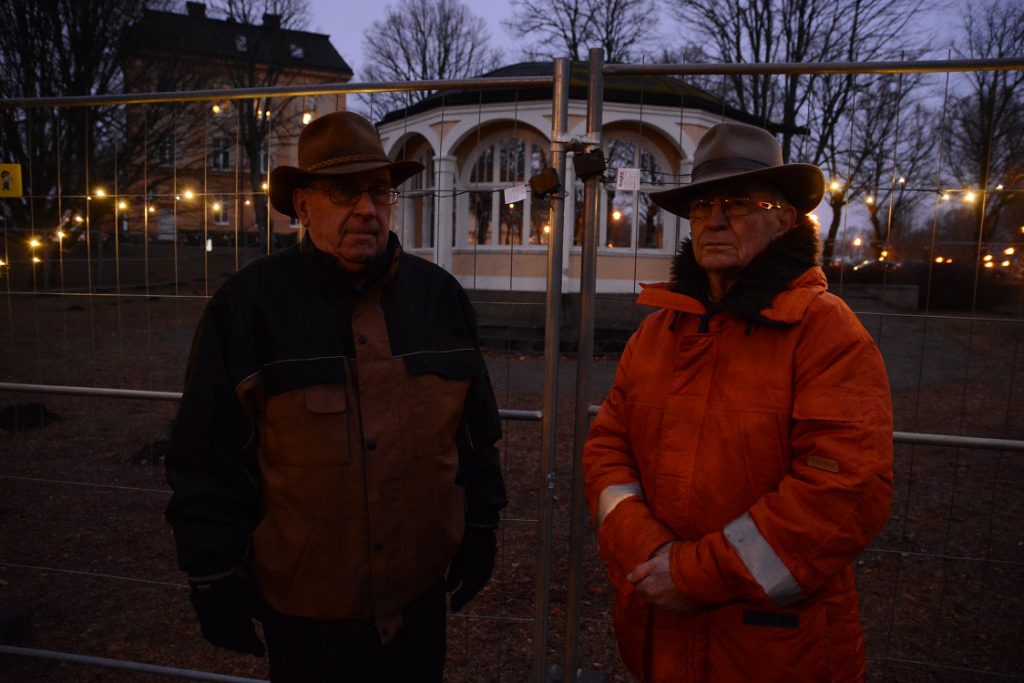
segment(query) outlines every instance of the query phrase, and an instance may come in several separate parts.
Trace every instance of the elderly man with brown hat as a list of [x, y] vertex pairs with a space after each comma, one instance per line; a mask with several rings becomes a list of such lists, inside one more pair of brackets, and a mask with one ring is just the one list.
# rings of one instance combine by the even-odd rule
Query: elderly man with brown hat
[[446, 649], [446, 588], [456, 612], [489, 581], [496, 551], [496, 529], [506, 498], [496, 445], [502, 428], [478, 339], [474, 311], [459, 282], [438, 266], [404, 252], [389, 226], [399, 184], [424, 169], [418, 162], [389, 160], [372, 123], [357, 114], [342, 111], [312, 121], [298, 137], [298, 167], [280, 166], [270, 174], [270, 199], [275, 209], [300, 221], [304, 231], [299, 244], [253, 262], [228, 279], [208, 303], [194, 339], [185, 386], [165, 465], [174, 493], [167, 510], [204, 638], [214, 645], [259, 656], [265, 651], [252, 620], [261, 620], [269, 654], [270, 678], [275, 683], [326, 681], [441, 681]]
[[720, 123], [701, 137], [694, 155], [691, 184], [651, 195], [656, 204], [689, 220], [691, 235], [678, 249], [669, 283], [646, 286], [637, 302], [659, 309], [644, 320], [623, 351], [612, 387], [591, 428], [583, 457], [587, 500], [598, 528], [599, 548], [616, 591], [614, 622], [621, 655], [631, 675], [641, 681], [856, 681], [865, 678], [865, 662], [852, 563], [884, 525], [890, 507], [892, 467], [892, 408], [885, 368], [876, 344], [844, 302], [830, 293], [818, 260], [819, 245], [815, 224], [807, 215], [823, 197], [824, 179], [816, 165], [783, 162], [780, 145], [768, 131], [738, 123]]

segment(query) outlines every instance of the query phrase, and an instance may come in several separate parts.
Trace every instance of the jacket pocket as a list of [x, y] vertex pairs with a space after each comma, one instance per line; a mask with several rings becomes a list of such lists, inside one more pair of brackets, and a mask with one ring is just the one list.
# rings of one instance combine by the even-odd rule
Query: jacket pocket
[[261, 454], [270, 464], [277, 463], [293, 466], [318, 466], [344, 464], [350, 463], [353, 440], [358, 438], [358, 422], [349, 407], [345, 384], [318, 384], [304, 387], [268, 398], [261, 436]]
[[728, 605], [714, 610], [709, 614], [710, 648], [708, 661], [709, 681], [754, 681], [788, 683], [795, 681], [820, 682], [830, 681], [828, 631], [821, 604], [813, 602], [803, 604], [799, 609], [781, 610], [763, 610], [740, 604]]

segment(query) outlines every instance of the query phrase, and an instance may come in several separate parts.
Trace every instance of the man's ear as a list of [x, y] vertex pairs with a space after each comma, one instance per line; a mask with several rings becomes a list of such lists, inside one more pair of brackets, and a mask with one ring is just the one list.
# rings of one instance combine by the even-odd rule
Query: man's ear
[[308, 193], [304, 192], [302, 188], [297, 188], [293, 190], [293, 205], [295, 212], [300, 224], [304, 227], [309, 227], [309, 213], [307, 201], [308, 197]]
[[777, 239], [790, 230], [796, 225], [797, 219], [796, 209], [791, 206], [784, 206], [778, 210], [776, 228], [772, 236], [772, 240]]

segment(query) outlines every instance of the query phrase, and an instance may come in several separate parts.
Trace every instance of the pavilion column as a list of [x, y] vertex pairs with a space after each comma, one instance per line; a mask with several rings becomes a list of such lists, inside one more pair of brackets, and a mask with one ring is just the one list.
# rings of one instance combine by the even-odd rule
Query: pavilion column
[[437, 199], [435, 203], [435, 222], [436, 228], [435, 259], [437, 264], [450, 271], [452, 264], [452, 250], [453, 236], [455, 232], [454, 215], [455, 199], [454, 195], [456, 171], [456, 156], [439, 156], [434, 158], [435, 172], [435, 186], [437, 194]]

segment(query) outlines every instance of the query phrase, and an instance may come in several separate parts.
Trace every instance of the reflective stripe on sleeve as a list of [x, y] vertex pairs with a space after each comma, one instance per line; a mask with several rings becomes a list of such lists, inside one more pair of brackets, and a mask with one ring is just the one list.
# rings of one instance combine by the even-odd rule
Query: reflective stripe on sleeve
[[751, 574], [764, 590], [769, 600], [778, 608], [796, 601], [803, 597], [799, 586], [792, 575], [759, 530], [749, 513], [745, 513], [725, 526], [724, 535]]
[[642, 488], [638, 482], [627, 483], [607, 486], [601, 493], [599, 499], [596, 519], [598, 527], [602, 523], [605, 517], [620, 503], [625, 499], [631, 496], [638, 496], [642, 498]]

